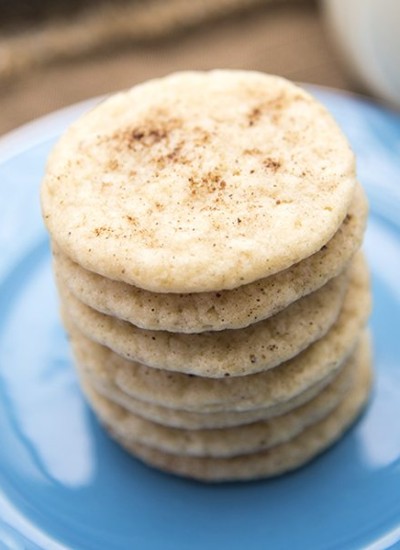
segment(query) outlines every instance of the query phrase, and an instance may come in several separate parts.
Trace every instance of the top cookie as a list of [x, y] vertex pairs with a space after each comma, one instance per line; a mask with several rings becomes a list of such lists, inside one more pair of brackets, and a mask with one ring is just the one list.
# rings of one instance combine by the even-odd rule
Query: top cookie
[[317, 251], [332, 237], [347, 213], [355, 186], [354, 157], [343, 135], [328, 112], [306, 92], [284, 79], [255, 72], [234, 71], [179, 73], [140, 85], [110, 98], [72, 125], [52, 151], [42, 189], [42, 205], [45, 221], [52, 237], [63, 252], [85, 268], [115, 280], [120, 280], [151, 291], [184, 293], [231, 289], [283, 270]]

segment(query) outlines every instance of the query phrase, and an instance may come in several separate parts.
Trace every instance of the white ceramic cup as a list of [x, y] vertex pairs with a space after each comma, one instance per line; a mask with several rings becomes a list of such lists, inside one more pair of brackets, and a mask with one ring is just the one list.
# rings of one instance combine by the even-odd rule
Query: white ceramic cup
[[348, 68], [352, 73], [353, 78], [358, 81], [376, 96], [400, 108], [400, 0], [321, 0], [322, 9], [331, 35]]

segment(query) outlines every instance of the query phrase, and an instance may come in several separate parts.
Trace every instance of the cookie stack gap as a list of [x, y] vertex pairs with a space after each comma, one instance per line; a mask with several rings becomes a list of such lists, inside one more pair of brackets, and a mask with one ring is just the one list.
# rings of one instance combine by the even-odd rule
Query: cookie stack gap
[[64, 324], [69, 333], [83, 392], [108, 432], [128, 450], [149, 464], [178, 474], [210, 481], [257, 478], [276, 475], [304, 464], [336, 440], [353, 421], [367, 400], [371, 383], [369, 340], [364, 331], [371, 305], [367, 267], [360, 252], [367, 216], [366, 197], [355, 176], [354, 155], [329, 113], [306, 92], [284, 79], [259, 73], [239, 71], [183, 72], [144, 84], [110, 98], [72, 125], [52, 151], [42, 189], [43, 215], [52, 239], [55, 273], [60, 294]]

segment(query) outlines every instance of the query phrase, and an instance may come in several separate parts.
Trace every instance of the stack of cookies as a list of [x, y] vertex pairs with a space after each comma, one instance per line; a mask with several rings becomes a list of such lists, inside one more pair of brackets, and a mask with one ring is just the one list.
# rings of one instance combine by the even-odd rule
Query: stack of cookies
[[335, 441], [354, 420], [367, 400], [371, 383], [370, 348], [364, 328], [371, 308], [367, 268], [360, 251], [367, 215], [365, 194], [356, 180], [354, 157], [345, 139], [328, 112], [307, 93], [286, 80], [252, 71], [180, 72], [115, 95], [84, 116], [65, 132], [50, 157], [42, 189], [43, 215], [52, 239], [55, 273], [60, 294], [64, 324], [69, 332], [82, 390], [107, 431], [128, 450], [147, 463], [177, 474], [210, 481], [249, 479], [276, 475], [304, 464]]

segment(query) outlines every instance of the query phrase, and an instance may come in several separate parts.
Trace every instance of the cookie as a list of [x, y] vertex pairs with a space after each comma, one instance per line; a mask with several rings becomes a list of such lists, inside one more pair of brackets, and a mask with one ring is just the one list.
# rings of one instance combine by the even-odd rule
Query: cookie
[[148, 82], [113, 96], [86, 114], [70, 127], [55, 147], [49, 159], [41, 193], [43, 216], [51, 237], [62, 252], [84, 268], [106, 277], [155, 292], [189, 293], [236, 288], [279, 272], [319, 251], [335, 234], [349, 210], [356, 183], [354, 156], [344, 136], [327, 110], [308, 93], [285, 79], [251, 71], [220, 70], [208, 72], [184, 72]]

